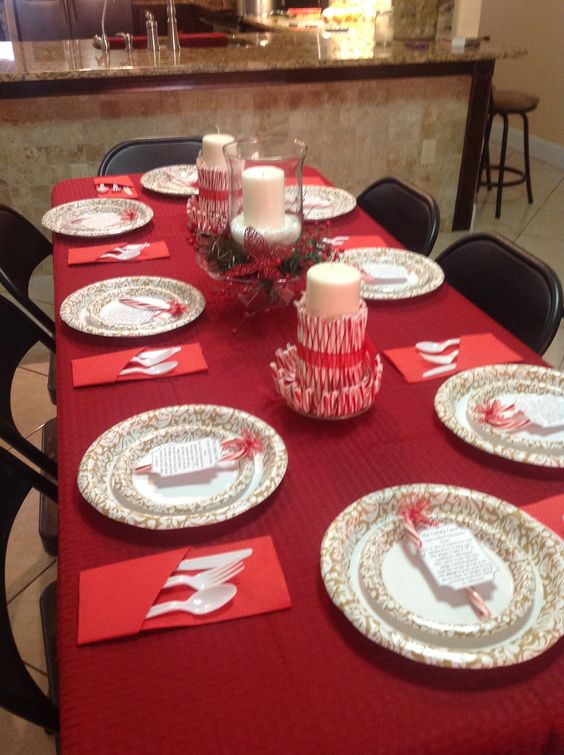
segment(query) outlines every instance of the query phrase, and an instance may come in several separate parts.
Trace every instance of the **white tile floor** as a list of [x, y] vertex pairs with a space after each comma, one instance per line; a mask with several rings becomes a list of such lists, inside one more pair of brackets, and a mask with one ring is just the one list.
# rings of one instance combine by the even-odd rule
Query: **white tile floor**
[[[564, 232], [564, 171], [534, 159], [532, 165], [534, 204], [527, 204], [525, 185], [504, 189], [501, 219], [495, 220], [495, 191], [488, 192], [483, 187], [477, 195], [475, 231], [494, 231], [502, 234], [544, 260], [555, 269], [564, 282], [564, 255], [561, 250]], [[44, 690], [47, 682], [40, 630], [38, 598], [42, 589], [56, 577], [56, 561], [43, 552], [38, 534], [36, 494], [31, 493], [20, 511], [12, 533], [7, 561], [7, 588], [10, 613], [18, 647], [33, 676]], [[56, 413], [49, 399], [46, 386], [48, 358], [43, 348], [31, 351], [18, 371], [13, 389], [13, 411], [18, 427], [35, 442], [39, 442], [39, 426]], [[41, 729], [15, 717], [0, 709], [0, 755], [42, 755], [55, 753], [54, 740]], [[53, 310], [51, 272], [46, 262], [36, 273], [31, 290], [32, 297], [52, 315]], [[552, 365], [564, 368], [564, 327], [562, 327], [544, 358]], [[433, 255], [437, 254], [456, 238], [467, 232], [445, 232], [440, 233]], [[519, 154], [508, 155], [508, 164], [518, 164]]]

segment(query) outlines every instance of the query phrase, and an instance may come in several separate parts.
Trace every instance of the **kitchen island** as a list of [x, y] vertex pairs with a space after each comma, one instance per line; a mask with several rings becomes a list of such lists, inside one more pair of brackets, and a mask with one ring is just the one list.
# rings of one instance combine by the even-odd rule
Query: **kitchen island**
[[0, 159], [0, 200], [15, 207], [37, 224], [49, 203], [50, 186], [64, 178], [95, 174], [102, 155], [119, 141], [151, 135], [200, 135], [216, 128], [236, 135], [299, 136], [309, 147], [307, 162], [319, 169], [336, 184], [356, 194], [377, 178], [388, 173], [398, 174], [429, 190], [439, 202], [443, 228], [464, 229], [470, 226], [482, 138], [495, 59], [523, 54], [519, 50], [499, 51], [484, 44], [455, 54], [448, 45], [437, 41], [423, 50], [410, 50], [398, 41], [387, 47], [375, 46], [370, 24], [346, 32], [252, 33], [233, 36], [227, 48], [183, 48], [176, 55], [167, 50], [163, 39], [160, 52], [112, 50], [107, 57], [88, 40], [69, 40], [56, 42], [0, 43]]

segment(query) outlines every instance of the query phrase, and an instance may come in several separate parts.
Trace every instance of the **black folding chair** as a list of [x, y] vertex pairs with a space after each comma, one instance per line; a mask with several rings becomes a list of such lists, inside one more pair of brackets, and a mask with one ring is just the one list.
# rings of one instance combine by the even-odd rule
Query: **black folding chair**
[[[53, 320], [29, 297], [29, 286], [33, 271], [45, 258], [52, 254], [52, 246], [48, 239], [25, 218], [15, 210], [0, 203], [0, 282], [27, 313], [37, 321], [53, 340], [55, 336], [55, 326]], [[49, 368], [48, 387], [51, 400], [56, 404], [56, 377], [54, 351], [54, 346], [51, 355]]]
[[440, 212], [437, 204], [431, 195], [408, 182], [396, 177], [385, 177], [376, 181], [362, 192], [357, 199], [358, 205], [407, 249], [428, 256], [434, 245], [440, 228]]
[[[0, 323], [2, 334], [0, 342], [3, 347], [3, 356], [0, 362], [0, 438], [16, 450], [53, 480], [57, 480], [57, 430], [56, 419], [52, 419], [45, 423], [42, 429], [41, 450], [22, 435], [14, 421], [11, 405], [11, 394], [12, 384], [21, 360], [30, 348], [39, 341], [53, 351], [55, 346], [53, 339], [21, 310], [17, 305], [0, 295]], [[39, 517], [39, 531], [45, 550], [50, 554], [56, 556], [58, 546], [56, 497], [52, 499], [42, 491], [40, 496]]]
[[145, 172], [160, 167], [177, 164], [194, 164], [201, 149], [202, 141], [201, 137], [155, 137], [126, 141], [118, 144], [108, 151], [101, 161], [98, 171], [98, 175], [118, 175], [132, 172], [136, 173]]
[[551, 343], [559, 327], [562, 315], [563, 299], [562, 286], [556, 273], [541, 260], [499, 235], [481, 233], [469, 235], [453, 243], [438, 256], [436, 261], [444, 269], [446, 281], [539, 354], [543, 354]]
[[2, 672], [0, 676], [0, 705], [12, 713], [54, 733], [59, 731], [59, 714], [56, 702], [58, 692], [55, 636], [56, 628], [54, 621], [56, 613], [56, 582], [51, 583], [41, 596], [41, 615], [50, 688], [48, 697], [33, 680], [19, 653], [13, 634], [9, 618], [6, 589], [6, 555], [10, 533], [19, 509], [33, 486], [42, 489], [49, 495], [56, 497], [55, 485], [0, 446], [0, 558], [2, 567], [0, 591], [0, 651], [2, 659]]

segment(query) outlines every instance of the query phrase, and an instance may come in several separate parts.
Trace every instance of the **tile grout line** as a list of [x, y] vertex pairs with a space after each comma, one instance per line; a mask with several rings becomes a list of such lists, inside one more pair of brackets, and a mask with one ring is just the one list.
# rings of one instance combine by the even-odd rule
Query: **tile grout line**
[[8, 600], [7, 601], [7, 605], [10, 605], [14, 600], [20, 596], [38, 579], [49, 569], [55, 564], [57, 563], [57, 559], [55, 557], [51, 562], [42, 569], [28, 584], [23, 587]]

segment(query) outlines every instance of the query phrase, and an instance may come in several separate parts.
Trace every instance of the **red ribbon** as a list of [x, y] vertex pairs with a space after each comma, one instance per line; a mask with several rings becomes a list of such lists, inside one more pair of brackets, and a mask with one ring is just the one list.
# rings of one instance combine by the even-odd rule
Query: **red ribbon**
[[247, 457], [252, 458], [258, 453], [262, 453], [264, 449], [264, 445], [261, 439], [257, 436], [253, 436], [249, 431], [245, 429], [240, 437], [222, 441], [220, 446], [228, 453], [221, 456], [221, 461], [236, 460]]
[[298, 341], [297, 348], [298, 356], [307, 364], [316, 367], [331, 369], [344, 369], [358, 366], [364, 359], [367, 354], [371, 359], [375, 358], [376, 352], [373, 343], [367, 336], [361, 348], [355, 351], [347, 353], [331, 353], [316, 351], [305, 346]]

